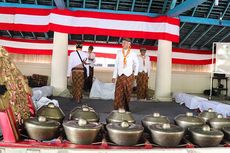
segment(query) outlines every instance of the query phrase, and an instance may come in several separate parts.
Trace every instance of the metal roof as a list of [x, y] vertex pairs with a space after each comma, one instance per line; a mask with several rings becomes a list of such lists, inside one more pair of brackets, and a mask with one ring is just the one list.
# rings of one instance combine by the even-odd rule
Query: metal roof
[[[0, 0], [0, 6], [30, 7], [35, 8], [54, 8], [56, 7], [60, 8], [64, 7], [71, 10], [89, 10], [93, 11], [95, 10], [103, 12], [123, 13], [132, 14], [141, 14], [150, 16], [163, 15], [167, 15], [171, 16], [175, 15], [174, 12], [179, 14], [181, 20], [180, 31], [180, 43], [173, 43], [174, 48], [175, 47], [191, 49], [211, 49], [213, 42], [230, 42], [230, 0], [219, 0], [219, 4], [215, 6], [215, 0], [203, 0], [203, 2], [196, 0]], [[69, 34], [69, 40], [76, 41], [83, 40], [87, 42], [112, 43], [116, 44], [121, 42], [121, 38], [117, 37], [106, 36], [98, 35], [85, 35]], [[0, 36], [4, 36], [16, 38], [43, 39], [53, 39], [53, 32], [51, 31], [46, 33], [30, 32], [12, 31], [8, 31], [0, 30]], [[154, 40], [143, 39], [137, 38], [138, 39], [133, 38], [131, 43], [138, 44], [156, 46], [158, 41]], [[214, 22], [210, 22], [212, 18]], [[193, 5], [197, 5], [194, 8]]]

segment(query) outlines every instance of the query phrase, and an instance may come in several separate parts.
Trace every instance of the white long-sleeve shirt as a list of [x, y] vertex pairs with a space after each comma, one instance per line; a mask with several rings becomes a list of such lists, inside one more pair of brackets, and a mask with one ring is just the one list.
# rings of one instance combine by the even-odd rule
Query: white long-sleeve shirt
[[96, 62], [95, 55], [94, 53], [88, 53], [88, 55], [87, 64], [88, 62], [90, 67], [94, 67], [94, 63]]
[[[143, 55], [138, 55], [139, 67], [138, 72], [143, 72], [143, 70], [146, 74], [147, 72], [149, 77], [150, 76], [151, 66], [151, 64], [149, 56], [145, 55], [144, 59], [142, 56]], [[144, 64], [145, 61], [145, 66]]]
[[[117, 76], [121, 76], [123, 74], [127, 76], [129, 76], [133, 74], [133, 71], [135, 76], [139, 73], [138, 72], [139, 64], [137, 56], [138, 55], [134, 52], [130, 51], [130, 52], [127, 56], [126, 58], [127, 62], [126, 61], [126, 66], [124, 66], [124, 57], [122, 53], [122, 50], [118, 50], [116, 57], [114, 70], [113, 74], [113, 78], [117, 78]], [[128, 50], [125, 50], [125, 54], [127, 51]]]
[[[68, 67], [67, 72], [67, 76], [68, 78], [71, 74], [71, 72], [72, 68], [76, 67], [78, 65], [82, 64], [82, 63], [79, 56], [78, 55], [76, 51], [75, 51], [71, 53], [69, 59]], [[83, 61], [87, 59], [88, 58], [88, 54], [86, 52], [82, 51], [78, 51]], [[86, 65], [85, 66], [87, 70], [87, 77], [89, 74], [89, 67], [90, 66]]]

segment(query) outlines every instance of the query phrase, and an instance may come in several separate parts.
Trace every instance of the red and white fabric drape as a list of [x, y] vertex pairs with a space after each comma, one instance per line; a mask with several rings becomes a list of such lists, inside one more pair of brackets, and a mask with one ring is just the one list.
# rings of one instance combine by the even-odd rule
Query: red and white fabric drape
[[[0, 37], [0, 46], [2, 46], [6, 48], [10, 53], [26, 54], [41, 55], [52, 55], [53, 46], [53, 42], [48, 40], [38, 40], [18, 39], [12, 38]], [[211, 64], [212, 62], [212, 51], [206, 50], [207, 51], [182, 49], [177, 48], [173, 48], [172, 51], [172, 62], [175, 64], [181, 64], [202, 65]], [[87, 50], [88, 46], [93, 45], [94, 47], [94, 52], [97, 58], [98, 57], [102, 57], [106, 58], [115, 59], [117, 50], [121, 48], [121, 45], [117, 44], [110, 44], [90, 43], [84, 43], [83, 46], [83, 50]], [[149, 55], [151, 61], [156, 61], [157, 59], [157, 47], [149, 46], [145, 46], [147, 49], [147, 55]], [[69, 53], [75, 50], [75, 42], [69, 42], [68, 51]], [[139, 53], [140, 46], [134, 45], [132, 45], [132, 51]]]
[[28, 31], [29, 32], [43, 32], [54, 31], [73, 34], [85, 34], [104, 35], [122, 37], [153, 39], [157, 40], [159, 39], [168, 40], [174, 42], [179, 42], [179, 30], [180, 22], [178, 18], [166, 17], [168, 16], [151, 17], [140, 15], [121, 14], [111, 13], [107, 13], [87, 11], [76, 11], [53, 9], [40, 9], [24, 8], [4, 7], [0, 7], [0, 30]]

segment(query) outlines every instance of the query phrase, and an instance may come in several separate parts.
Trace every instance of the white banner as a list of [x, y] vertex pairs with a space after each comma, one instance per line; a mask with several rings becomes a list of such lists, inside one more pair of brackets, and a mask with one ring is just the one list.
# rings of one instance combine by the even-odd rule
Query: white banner
[[216, 62], [214, 72], [215, 73], [230, 74], [230, 43], [215, 43], [216, 45]]

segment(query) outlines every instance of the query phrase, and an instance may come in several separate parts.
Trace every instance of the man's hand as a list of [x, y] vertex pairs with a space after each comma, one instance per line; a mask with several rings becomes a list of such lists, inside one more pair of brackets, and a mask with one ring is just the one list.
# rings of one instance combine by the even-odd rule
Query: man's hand
[[90, 63], [87, 63], [87, 58], [83, 60], [83, 64], [88, 65]]
[[117, 79], [113, 78], [112, 79], [112, 83], [115, 83], [115, 80]]

